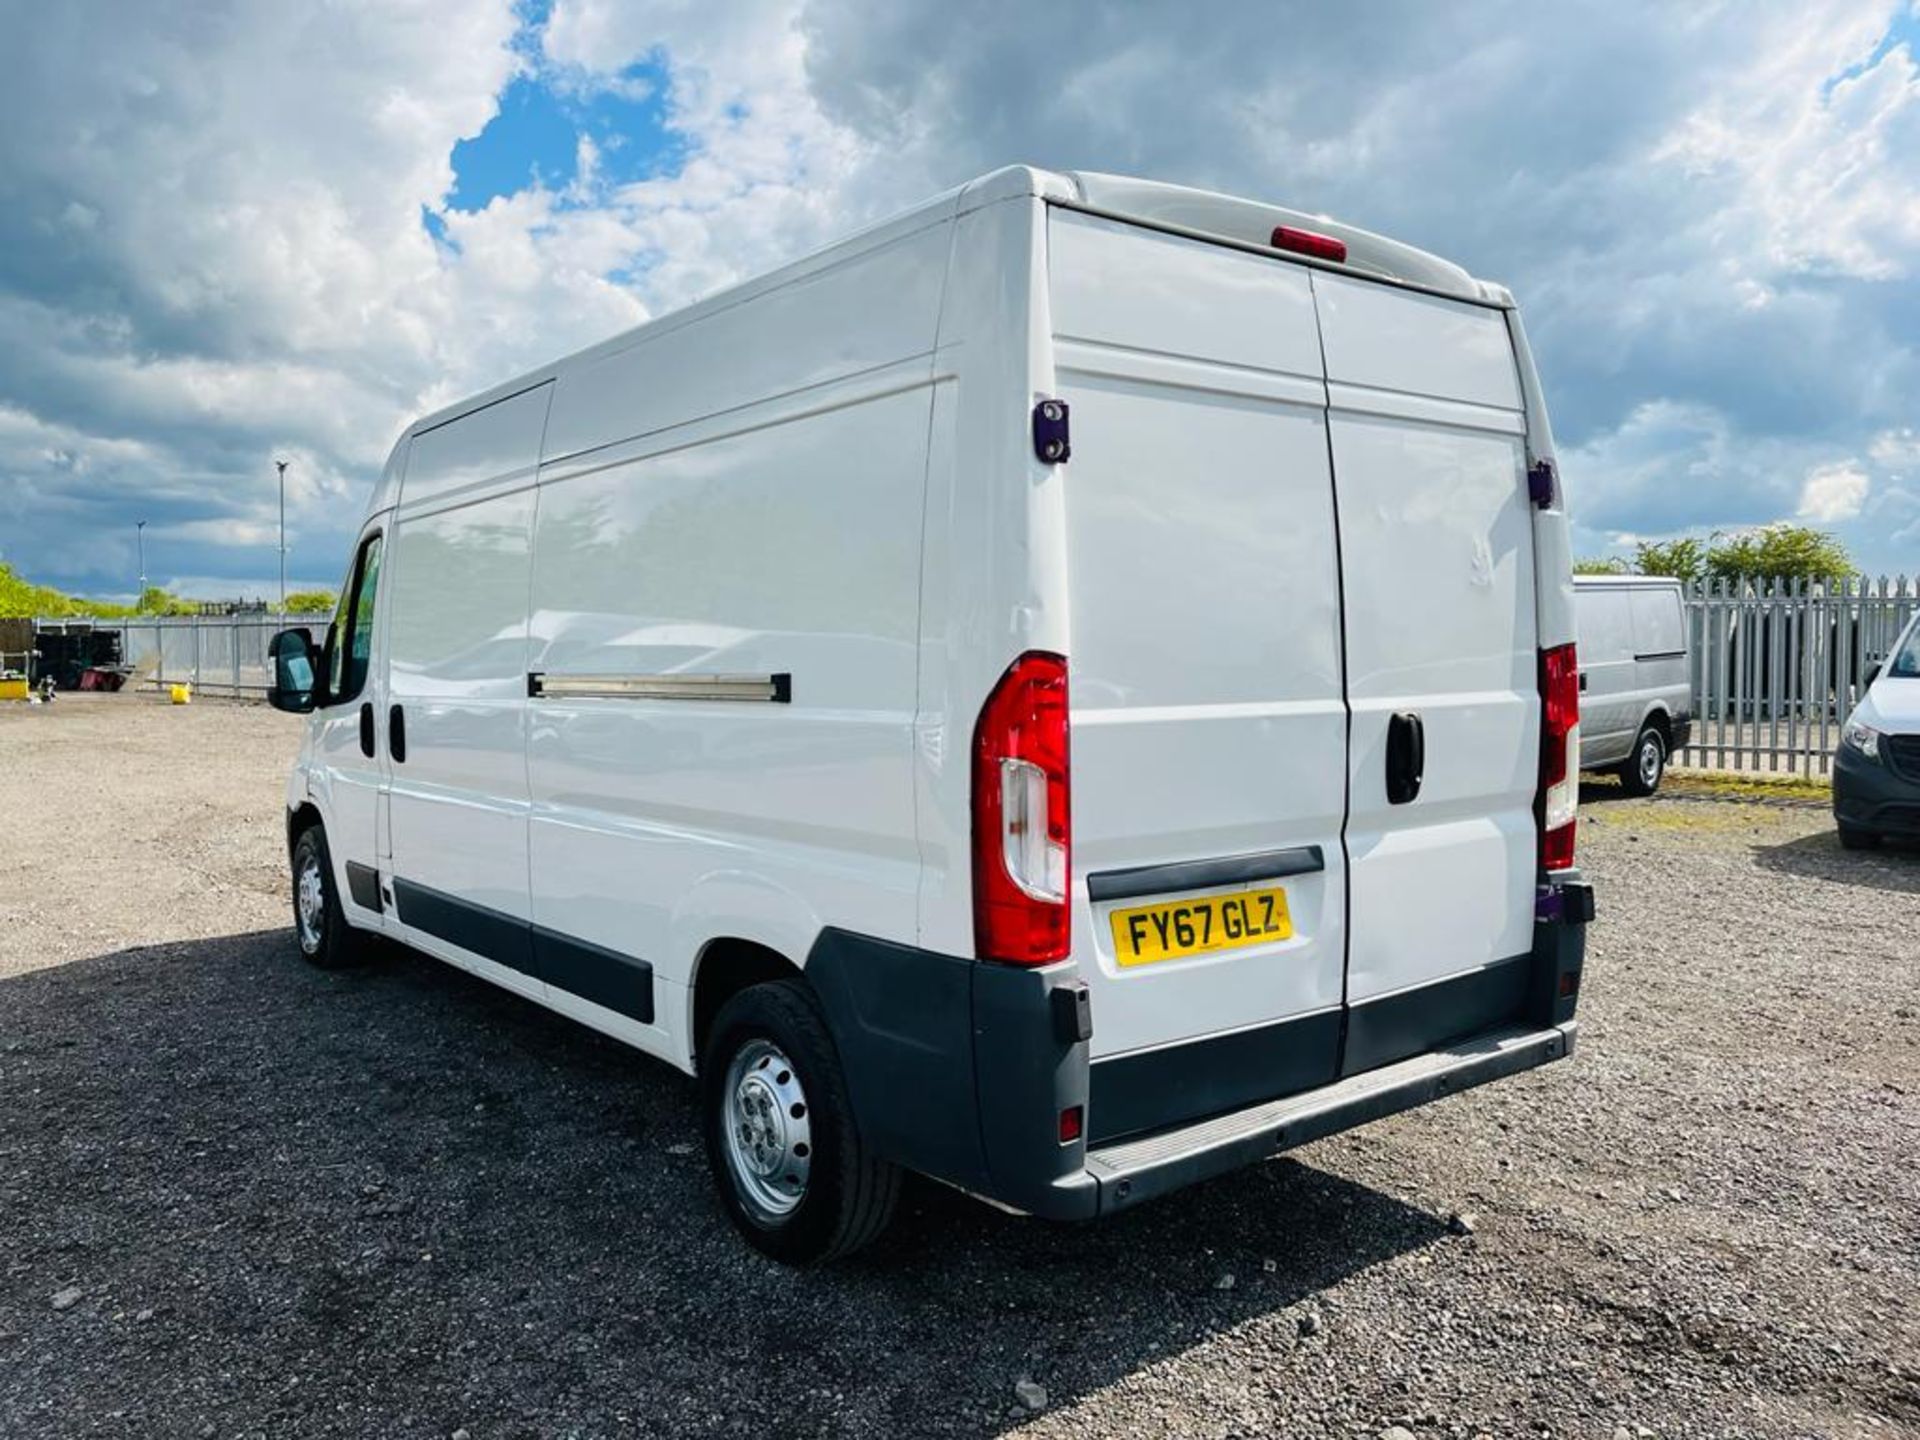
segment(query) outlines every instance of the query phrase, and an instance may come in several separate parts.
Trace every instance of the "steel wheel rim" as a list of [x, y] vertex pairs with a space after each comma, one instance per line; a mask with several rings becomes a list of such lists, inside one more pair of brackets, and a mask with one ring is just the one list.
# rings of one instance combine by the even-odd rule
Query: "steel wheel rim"
[[324, 877], [317, 856], [310, 851], [303, 856], [297, 873], [295, 887], [297, 928], [303, 952], [312, 953], [318, 950], [322, 937], [325, 915], [325, 898]]
[[1657, 737], [1650, 735], [1643, 740], [1639, 758], [1639, 771], [1641, 782], [1651, 787], [1659, 779], [1662, 761], [1661, 746]]
[[742, 1045], [730, 1062], [723, 1089], [723, 1141], [729, 1171], [749, 1212], [762, 1224], [777, 1223], [792, 1214], [805, 1198], [813, 1150], [810, 1108], [796, 1069], [780, 1049], [769, 1040], [755, 1037]]

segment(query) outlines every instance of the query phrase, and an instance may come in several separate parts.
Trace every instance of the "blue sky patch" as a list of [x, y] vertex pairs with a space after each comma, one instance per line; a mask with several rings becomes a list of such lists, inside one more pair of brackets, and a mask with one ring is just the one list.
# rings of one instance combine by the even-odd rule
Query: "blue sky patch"
[[1830, 98], [1834, 90], [1841, 84], [1856, 78], [1877, 66], [1896, 45], [1904, 44], [1920, 59], [1920, 9], [1909, 9], [1898, 14], [1868, 56], [1827, 79], [1821, 90], [1823, 99]]
[[676, 171], [685, 158], [686, 138], [669, 125], [666, 101], [668, 73], [664, 55], [658, 52], [644, 61], [627, 67], [609, 80], [596, 79], [591, 89], [540, 71], [524, 73], [511, 81], [501, 96], [498, 112], [478, 136], [460, 141], [451, 153], [456, 182], [447, 202], [450, 209], [467, 212], [481, 210], [496, 197], [513, 195], [536, 184], [558, 192], [578, 180], [579, 139], [588, 136], [599, 154], [595, 188], [618, 186]]

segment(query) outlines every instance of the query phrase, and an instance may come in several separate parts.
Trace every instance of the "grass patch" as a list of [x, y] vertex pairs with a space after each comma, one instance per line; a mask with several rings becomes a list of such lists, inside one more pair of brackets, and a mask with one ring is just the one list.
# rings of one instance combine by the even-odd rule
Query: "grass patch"
[[1675, 769], [1669, 771], [1662, 782], [1661, 792], [1704, 798], [1762, 803], [1787, 802], [1827, 804], [1831, 798], [1831, 782], [1825, 778], [1809, 779], [1789, 774], [1767, 774]]

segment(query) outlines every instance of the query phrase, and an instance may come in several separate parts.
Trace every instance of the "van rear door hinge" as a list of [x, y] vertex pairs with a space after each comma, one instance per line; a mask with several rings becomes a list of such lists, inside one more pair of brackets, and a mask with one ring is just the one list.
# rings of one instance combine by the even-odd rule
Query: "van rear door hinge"
[[1051, 464], [1063, 463], [1069, 459], [1071, 451], [1069, 435], [1069, 406], [1065, 401], [1049, 398], [1040, 401], [1034, 406], [1032, 423], [1034, 449], [1037, 457], [1044, 463]]
[[1550, 508], [1555, 501], [1557, 488], [1555, 467], [1552, 459], [1542, 459], [1533, 463], [1527, 472], [1529, 499], [1536, 508]]

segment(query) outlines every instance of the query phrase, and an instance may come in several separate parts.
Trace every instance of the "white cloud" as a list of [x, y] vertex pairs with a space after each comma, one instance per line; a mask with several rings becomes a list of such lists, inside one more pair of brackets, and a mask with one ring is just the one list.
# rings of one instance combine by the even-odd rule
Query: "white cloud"
[[1876, 465], [1888, 470], [1907, 473], [1920, 472], [1920, 431], [1910, 427], [1901, 427], [1880, 432], [1873, 437], [1868, 453]]
[[1869, 476], [1853, 461], [1844, 461], [1819, 466], [1808, 472], [1802, 486], [1797, 517], [1819, 524], [1829, 525], [1857, 517], [1865, 504], [1871, 484]]

